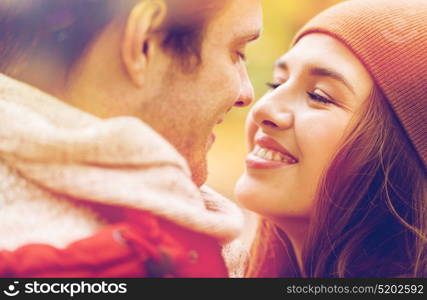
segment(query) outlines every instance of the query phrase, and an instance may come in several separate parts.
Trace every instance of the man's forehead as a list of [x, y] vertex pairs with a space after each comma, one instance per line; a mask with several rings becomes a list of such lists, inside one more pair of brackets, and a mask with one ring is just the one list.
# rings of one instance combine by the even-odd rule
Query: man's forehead
[[218, 21], [230, 31], [234, 37], [249, 36], [259, 36], [262, 26], [262, 9], [261, 5], [260, 0], [232, 0], [230, 4], [219, 19]]
[[255, 22], [255, 26], [259, 26], [262, 20], [262, 8], [260, 0], [231, 0], [219, 16], [220, 22], [226, 23], [230, 26], [245, 26], [246, 22], [250, 23]]

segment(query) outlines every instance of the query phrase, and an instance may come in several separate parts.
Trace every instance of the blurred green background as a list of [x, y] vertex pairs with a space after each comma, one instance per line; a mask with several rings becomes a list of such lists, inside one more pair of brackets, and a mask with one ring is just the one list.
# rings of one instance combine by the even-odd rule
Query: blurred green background
[[[264, 29], [262, 38], [250, 45], [247, 52], [249, 74], [255, 89], [256, 96], [255, 100], [259, 99], [267, 90], [265, 83], [271, 81], [274, 61], [286, 52], [295, 33], [311, 18], [326, 8], [343, 1], [335, 0], [262, 0], [264, 15]], [[207, 184], [229, 198], [234, 200], [233, 191], [234, 185], [244, 170], [246, 153], [244, 131], [244, 122], [250, 108], [240, 109], [235, 108], [228, 114], [224, 123], [216, 127], [217, 140], [209, 155], [209, 176]]]

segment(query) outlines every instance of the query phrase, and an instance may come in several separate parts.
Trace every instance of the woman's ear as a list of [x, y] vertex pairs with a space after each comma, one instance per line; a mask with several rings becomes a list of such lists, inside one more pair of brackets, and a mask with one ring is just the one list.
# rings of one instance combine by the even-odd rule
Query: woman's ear
[[124, 33], [124, 37], [122, 41], [121, 54], [125, 69], [131, 80], [137, 87], [142, 87], [144, 80], [144, 76], [147, 64], [152, 55], [151, 50], [155, 41], [153, 34], [163, 24], [166, 14], [166, 6], [163, 0], [146, 0], [140, 2], [132, 8], [131, 12], [128, 17]]

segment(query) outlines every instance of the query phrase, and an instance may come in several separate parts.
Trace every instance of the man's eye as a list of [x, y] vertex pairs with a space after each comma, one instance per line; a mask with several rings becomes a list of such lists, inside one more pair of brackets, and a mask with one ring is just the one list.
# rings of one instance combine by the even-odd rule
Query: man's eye
[[320, 102], [326, 104], [335, 104], [335, 102], [324, 97], [316, 93], [312, 93], [308, 92], [307, 93], [310, 99], [316, 101], [316, 102]]
[[266, 84], [269, 88], [275, 90], [273, 89], [277, 89], [281, 84], [277, 83], [273, 83], [267, 82]]

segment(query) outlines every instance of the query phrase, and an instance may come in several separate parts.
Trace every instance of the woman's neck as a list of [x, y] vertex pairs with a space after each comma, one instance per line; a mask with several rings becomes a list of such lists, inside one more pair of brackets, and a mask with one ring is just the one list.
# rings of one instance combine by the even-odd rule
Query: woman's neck
[[308, 226], [309, 224], [308, 219], [296, 218], [282, 218], [279, 220], [276, 219], [272, 221], [278, 226], [278, 228], [285, 233], [289, 240], [292, 246], [301, 274], [305, 276], [303, 265], [302, 257], [302, 253], [308, 231]]

